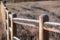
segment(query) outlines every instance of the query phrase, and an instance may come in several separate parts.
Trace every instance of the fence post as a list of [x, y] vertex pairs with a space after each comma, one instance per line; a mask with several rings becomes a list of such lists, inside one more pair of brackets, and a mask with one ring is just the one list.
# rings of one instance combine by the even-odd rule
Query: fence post
[[10, 40], [13, 40], [13, 17], [12, 13], [10, 13], [10, 17], [9, 21], [10, 29], [9, 27], [10, 31], [10, 35], [9, 36]]
[[1, 9], [2, 21], [2, 27], [3, 25], [5, 32], [6, 30], [6, 15], [3, 3], [1, 1]]
[[43, 29], [43, 26], [44, 22], [49, 21], [49, 19], [48, 15], [44, 15], [46, 14], [39, 16], [39, 40], [49, 40], [49, 32]]
[[[13, 35], [16, 36], [17, 36], [17, 28], [16, 23], [13, 23]], [[14, 13], [13, 18], [18, 16], [15, 14]]]
[[11, 35], [10, 33], [10, 40], [13, 40], [13, 37], [17, 35], [17, 29], [16, 25], [13, 21], [13, 18], [17, 16], [16, 15], [11, 13], [10, 16], [10, 27], [11, 25], [10, 31]]
[[39, 16], [39, 40], [43, 40], [43, 20], [42, 16]]

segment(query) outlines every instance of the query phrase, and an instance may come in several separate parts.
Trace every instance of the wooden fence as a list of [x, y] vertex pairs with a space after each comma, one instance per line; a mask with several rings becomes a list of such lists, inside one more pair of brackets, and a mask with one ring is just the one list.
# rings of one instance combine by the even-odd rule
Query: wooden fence
[[[16, 14], [12, 13], [8, 9], [6, 5], [6, 3], [1, 2], [1, 13], [2, 13], [2, 18], [3, 18], [3, 25], [5, 30], [6, 30], [6, 33], [7, 33], [7, 40], [13, 40], [13, 39], [20, 40], [20, 39], [16, 37], [16, 35], [17, 33], [16, 32], [17, 32], [16, 24], [23, 24], [23, 25], [28, 25], [28, 26], [36, 26], [32, 24], [29, 24], [29, 23], [36, 23], [39, 24], [39, 40], [49, 40], [49, 31], [56, 32], [56, 33], [60, 33], [60, 30], [54, 28], [49, 28], [49, 27], [43, 27], [43, 25], [60, 26], [60, 23], [55, 23], [55, 22], [49, 22], [49, 16], [45, 14], [39, 16], [39, 20], [33, 20], [33, 19], [23, 19], [23, 18], [18, 18], [16, 17]], [[23, 22], [23, 21], [25, 21]], [[25, 22], [25, 23], [24, 23]]]

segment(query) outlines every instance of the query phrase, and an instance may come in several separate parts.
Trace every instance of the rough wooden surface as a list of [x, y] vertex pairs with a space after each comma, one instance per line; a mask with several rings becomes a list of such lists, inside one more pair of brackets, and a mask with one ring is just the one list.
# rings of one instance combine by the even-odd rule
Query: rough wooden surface
[[1, 0], [0, 2], [0, 40], [6, 40], [6, 32], [4, 31], [4, 27], [2, 25], [2, 20], [1, 9]]

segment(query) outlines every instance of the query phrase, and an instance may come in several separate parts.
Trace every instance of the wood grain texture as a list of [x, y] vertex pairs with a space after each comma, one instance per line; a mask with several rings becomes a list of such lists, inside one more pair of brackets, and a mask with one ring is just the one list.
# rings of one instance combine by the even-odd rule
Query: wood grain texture
[[5, 31], [6, 31], [6, 16], [4, 6], [2, 2], [1, 3], [1, 9], [2, 21], [3, 26]]

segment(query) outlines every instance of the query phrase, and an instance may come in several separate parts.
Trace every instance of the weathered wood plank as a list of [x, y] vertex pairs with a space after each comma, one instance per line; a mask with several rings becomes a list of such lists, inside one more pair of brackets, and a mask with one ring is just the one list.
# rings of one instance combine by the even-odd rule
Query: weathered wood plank
[[44, 39], [43, 36], [43, 17], [41, 16], [39, 16], [39, 40], [43, 40]]
[[44, 30], [53, 32], [60, 33], [60, 30], [54, 28], [44, 27], [43, 28]]
[[12, 19], [13, 17], [11, 13], [10, 24], [11, 22], [10, 29], [11, 27], [10, 36], [11, 39], [9, 40], [13, 40], [13, 32], [14, 34], [13, 29], [13, 20]]
[[6, 15], [3, 3], [1, 1], [1, 9], [2, 21], [3, 26], [5, 31], [6, 31], [6, 20], [5, 22], [6, 18]]
[[[42, 15], [40, 16], [39, 17], [39, 40], [49, 40], [49, 32], [45, 30], [44, 30], [43, 26], [44, 22], [48, 22], [49, 20], [49, 16], [47, 15]], [[46, 18], [47, 18], [47, 19], [46, 20]]]

